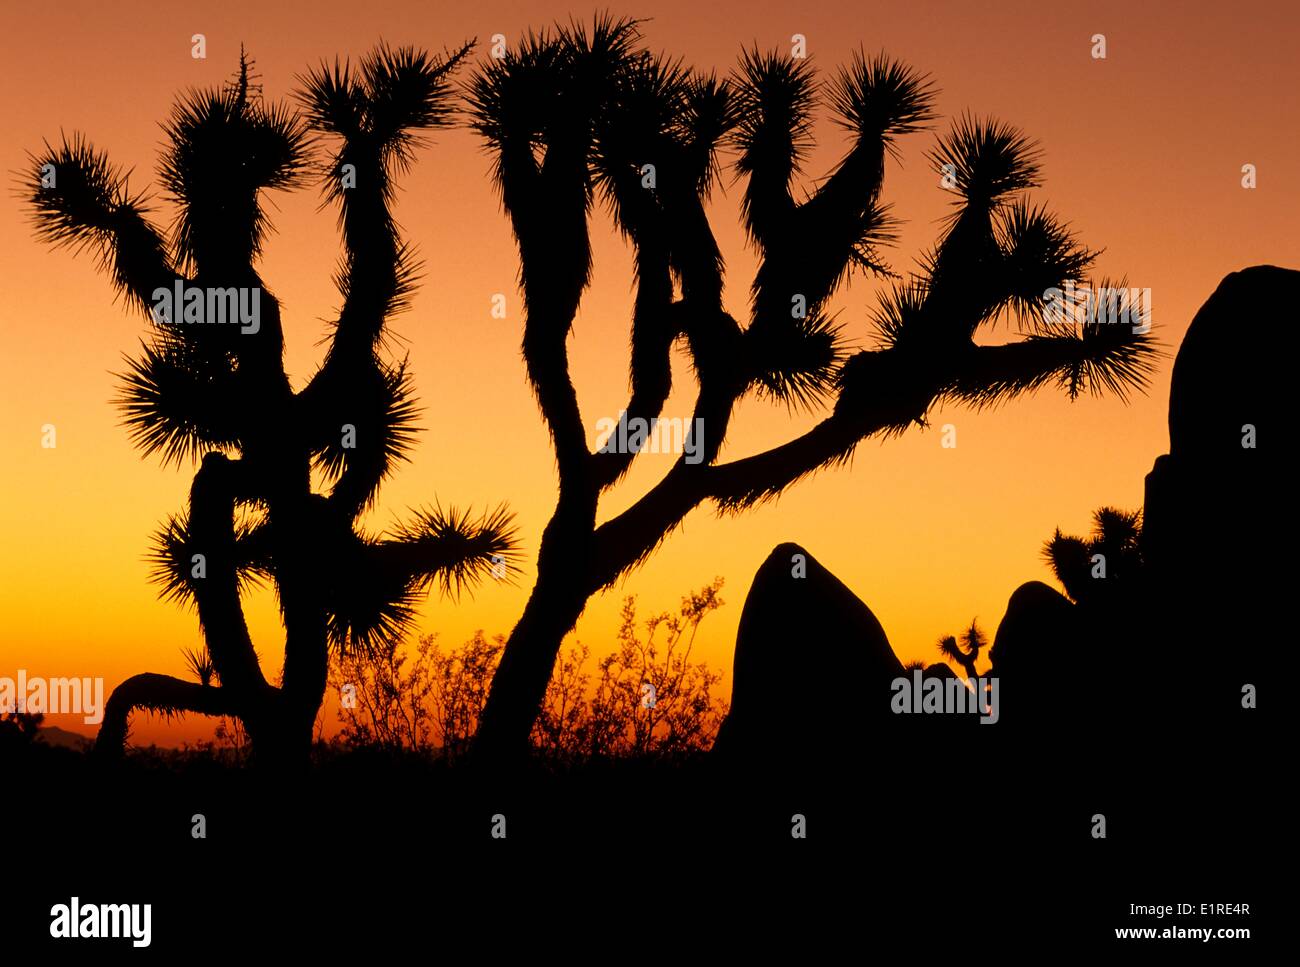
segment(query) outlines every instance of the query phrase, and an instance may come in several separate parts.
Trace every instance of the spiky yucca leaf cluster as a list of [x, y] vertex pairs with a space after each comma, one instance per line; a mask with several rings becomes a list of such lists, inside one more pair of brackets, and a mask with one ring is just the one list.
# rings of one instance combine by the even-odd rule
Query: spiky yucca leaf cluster
[[259, 256], [270, 224], [261, 202], [261, 191], [294, 189], [303, 183], [309, 152], [309, 130], [287, 106], [265, 102], [250, 83], [251, 63], [242, 52], [237, 78], [222, 88], [189, 92], [178, 101], [163, 128], [168, 143], [160, 167], [160, 181], [178, 210], [170, 241], [174, 262], [181, 272], [192, 274], [202, 266], [210, 270], [224, 263], [232, 267], [246, 265]]
[[[191, 538], [188, 514], [181, 512], [169, 516], [154, 535], [146, 559], [150, 566], [151, 579], [160, 587], [160, 598], [188, 607], [195, 607], [199, 583], [206, 578], [206, 546], [195, 543]], [[272, 564], [265, 515], [251, 510], [238, 516], [233, 529], [233, 555], [235, 576], [242, 594], [272, 577]]]
[[1104, 599], [1109, 592], [1120, 590], [1133, 591], [1141, 582], [1144, 566], [1141, 511], [1129, 511], [1107, 506], [1094, 511], [1092, 533], [1085, 537], [1066, 535], [1057, 527], [1052, 538], [1044, 543], [1043, 556], [1070, 598], [1078, 604], [1087, 604]]

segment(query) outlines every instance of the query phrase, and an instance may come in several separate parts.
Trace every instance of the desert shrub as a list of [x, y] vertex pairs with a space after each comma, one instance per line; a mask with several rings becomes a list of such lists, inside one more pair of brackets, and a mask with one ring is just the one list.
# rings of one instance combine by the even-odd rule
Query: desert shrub
[[[720, 579], [683, 598], [677, 613], [661, 612], [639, 622], [635, 595], [625, 598], [614, 651], [592, 664], [590, 647], [579, 642], [560, 655], [531, 736], [538, 756], [555, 763], [571, 763], [594, 758], [669, 757], [704, 751], [711, 745], [728, 707], [715, 693], [724, 674], [690, 658], [702, 620], [722, 605]], [[436, 753], [452, 761], [463, 755], [476, 731], [506, 641], [503, 635], [488, 637], [480, 630], [461, 646], [443, 651], [435, 634], [421, 637], [412, 651], [390, 641], [369, 651], [337, 654], [331, 662], [330, 686], [340, 698], [338, 743], [348, 746]]]

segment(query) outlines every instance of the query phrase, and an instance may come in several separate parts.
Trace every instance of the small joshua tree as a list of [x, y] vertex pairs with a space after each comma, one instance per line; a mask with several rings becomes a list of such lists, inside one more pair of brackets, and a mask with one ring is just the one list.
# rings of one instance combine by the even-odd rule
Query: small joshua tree
[[1126, 511], [1112, 507], [1101, 507], [1093, 513], [1093, 532], [1085, 538], [1063, 534], [1058, 527], [1051, 539], [1044, 544], [1043, 556], [1070, 598], [1077, 604], [1085, 605], [1106, 599], [1107, 593], [1126, 586], [1132, 592], [1143, 575], [1141, 511]]
[[973, 620], [970, 626], [959, 637], [947, 636], [939, 640], [938, 649], [942, 655], [960, 665], [973, 685], [976, 679], [976, 662], [980, 653], [988, 643], [984, 633], [978, 628], [977, 621]]
[[[503, 655], [475, 744], [490, 757], [523, 753], [562, 641], [592, 596], [645, 560], [693, 508], [708, 500], [727, 513], [767, 500], [818, 469], [847, 463], [862, 440], [925, 425], [931, 408], [941, 403], [993, 404], [1055, 384], [1073, 398], [1084, 391], [1123, 394], [1144, 385], [1154, 347], [1131, 326], [1082, 322], [1045, 295], [1084, 275], [1095, 258], [1054, 215], [1024, 197], [1040, 180], [1036, 149], [1019, 131], [992, 120], [960, 119], [930, 155], [939, 184], [953, 195], [954, 209], [918, 275], [894, 279], [875, 311], [876, 346], [848, 355], [828, 301], [853, 268], [884, 272], [879, 249], [892, 238], [882, 191], [886, 159], [897, 155], [897, 140], [932, 121], [932, 87], [912, 69], [885, 57], [856, 58], [823, 89], [807, 60], [748, 51], [730, 81], [700, 74], [641, 48], [635, 21], [598, 19], [593, 29], [571, 28], [535, 35], [478, 70], [470, 87], [472, 119], [493, 158], [495, 177], [517, 241], [525, 311], [523, 346], [526, 368], [556, 452], [560, 496], [539, 548], [536, 585]], [[568, 364], [568, 338], [592, 269], [588, 218], [600, 200], [634, 250], [636, 285], [630, 344], [630, 395], [620, 420], [620, 438], [660, 416], [671, 389], [671, 353], [680, 345], [689, 354], [698, 390], [687, 447], [661, 481], [626, 510], [597, 526], [600, 498], [625, 476], [640, 446], [602, 447], [592, 452]], [[761, 263], [750, 287], [750, 321], [743, 327], [723, 307], [724, 262], [705, 211], [724, 147], [737, 151], [734, 170], [743, 183], [743, 218]], [[807, 433], [752, 457], [721, 460], [734, 408], [748, 394], [830, 413]], [[850, 139], [845, 157], [804, 201], [794, 196], [819, 103], [828, 109]], [[998, 345], [977, 344], [975, 336], [1010, 314], [1025, 337]]]
[[[126, 177], [79, 135], [36, 157], [31, 203], [39, 235], [45, 242], [93, 251], [128, 304], [144, 312], [151, 325], [139, 356], [129, 360], [121, 406], [136, 446], [168, 463], [197, 462], [187, 511], [168, 520], [157, 537], [153, 557], [164, 596], [196, 606], [208, 657], [192, 661], [200, 682], [149, 673], [130, 678], [112, 691], [96, 746], [103, 752], [122, 750], [132, 709], [237, 717], [247, 732], [256, 760], [304, 762], [327, 680], [328, 648], [365, 649], [406, 631], [419, 595], [434, 583], [451, 592], [488, 574], [514, 569], [511, 516], [499, 509], [475, 520], [463, 513], [428, 510], [381, 538], [365, 534], [358, 523], [383, 481], [413, 445], [415, 408], [406, 362], [390, 360], [385, 349], [386, 326], [412, 293], [415, 265], [391, 215], [396, 176], [412, 162], [418, 131], [446, 126], [451, 117], [451, 75], [469, 48], [442, 57], [380, 47], [359, 65], [323, 66], [304, 77], [303, 113], [263, 101], [242, 54], [237, 78], [224, 88], [186, 94], [166, 124], [160, 180], [178, 214], [165, 236], [149, 219], [144, 197], [129, 190]], [[328, 200], [339, 206], [344, 256], [336, 279], [343, 299], [322, 366], [297, 393], [284, 369], [281, 308], [256, 268], [269, 227], [264, 193], [301, 187], [312, 167], [313, 136], [336, 146], [320, 171]], [[278, 686], [266, 680], [245, 623], [240, 594], [258, 579], [274, 583], [285, 629], [285, 659]], [[254, 311], [237, 326], [214, 324], [236, 300]], [[325, 481], [325, 493], [313, 490], [312, 470]], [[175, 291], [183, 298], [168, 307], [164, 296]]]

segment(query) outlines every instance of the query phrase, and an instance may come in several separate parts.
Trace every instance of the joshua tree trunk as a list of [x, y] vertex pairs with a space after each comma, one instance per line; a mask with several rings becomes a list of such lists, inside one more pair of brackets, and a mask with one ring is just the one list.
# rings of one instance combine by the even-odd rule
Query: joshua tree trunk
[[591, 578], [591, 554], [595, 499], [562, 498], [544, 533], [538, 557], [538, 578], [521, 617], [507, 641], [474, 741], [475, 753], [494, 760], [515, 759], [527, 754], [530, 731], [544, 697], [564, 636], [574, 627], [595, 587]]
[[146, 673], [133, 676], [117, 686], [109, 696], [95, 746], [96, 755], [113, 756], [122, 750], [126, 739], [130, 714], [136, 709], [166, 712], [178, 710], [194, 711], [213, 716], [239, 715], [241, 710], [226, 689], [185, 681], [164, 675]]
[[564, 637], [577, 621], [585, 605], [587, 595], [579, 585], [567, 580], [568, 587], [560, 588], [539, 581], [509, 638], [475, 737], [475, 751], [495, 760], [516, 759], [527, 753], [529, 736], [538, 710], [541, 706]]

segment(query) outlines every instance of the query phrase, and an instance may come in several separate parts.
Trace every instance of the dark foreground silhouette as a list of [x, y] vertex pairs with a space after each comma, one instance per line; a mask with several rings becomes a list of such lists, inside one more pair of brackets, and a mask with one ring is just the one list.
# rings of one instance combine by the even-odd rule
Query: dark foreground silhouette
[[[988, 655], [1002, 697], [996, 726], [970, 730], [971, 717], [935, 717], [966, 732], [959, 740], [984, 770], [1034, 758], [1037, 767], [1105, 785], [1117, 778], [1140, 784], [1151, 769], [1132, 750], [1158, 750], [1166, 763], [1192, 764], [1208, 754], [1231, 756], [1242, 770], [1267, 761], [1269, 709], [1279, 702], [1270, 645], [1283, 625], [1280, 565], [1271, 547], [1289, 511], [1280, 487], [1287, 362], [1295, 345], [1295, 326], [1282, 315], [1300, 294], [1300, 272], [1261, 265], [1228, 276], [1194, 318], [1175, 362], [1170, 404], [1171, 452], [1156, 459], [1141, 515], [1099, 511], [1099, 535], [1089, 544], [1057, 534], [1050, 549], [1072, 599], [1041, 582], [1027, 582], [1012, 593]], [[884, 632], [866, 605], [798, 545], [782, 544], [760, 568], [745, 605], [736, 650], [732, 708], [715, 745], [716, 754], [762, 769], [780, 763], [802, 771], [879, 754], [900, 755], [913, 720], [889, 713], [890, 682], [903, 673]], [[831, 649], [792, 669], [780, 657], [791, 641], [815, 642]], [[1077, 544], [1080, 568], [1070, 568], [1069, 543]]]

